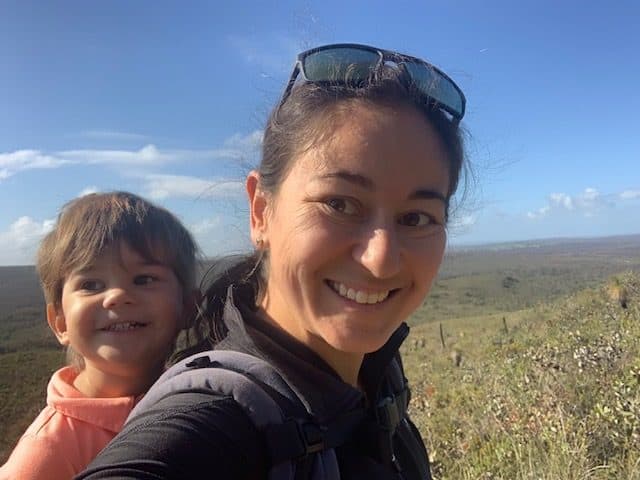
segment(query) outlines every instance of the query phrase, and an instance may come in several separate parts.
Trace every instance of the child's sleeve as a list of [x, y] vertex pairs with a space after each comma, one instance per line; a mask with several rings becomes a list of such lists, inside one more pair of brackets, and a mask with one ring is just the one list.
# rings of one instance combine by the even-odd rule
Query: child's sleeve
[[33, 480], [71, 480], [76, 473], [72, 465], [62, 453], [59, 445], [53, 445], [50, 439], [27, 434], [22, 437], [5, 464], [0, 469], [0, 480], [28, 479]]

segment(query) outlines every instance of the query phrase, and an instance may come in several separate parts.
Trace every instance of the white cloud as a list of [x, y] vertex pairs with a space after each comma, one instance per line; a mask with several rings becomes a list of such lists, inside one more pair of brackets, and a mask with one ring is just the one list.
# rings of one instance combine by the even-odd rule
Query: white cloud
[[239, 224], [235, 221], [221, 216], [210, 217], [188, 226], [194, 237], [197, 243], [206, 257], [212, 257], [227, 254], [231, 254], [250, 251], [252, 247], [249, 238], [247, 227], [248, 222], [244, 221]]
[[215, 217], [213, 218], [205, 219], [193, 224], [189, 228], [194, 236], [198, 236], [209, 233], [212, 229], [219, 228], [222, 222], [221, 217]]
[[158, 150], [156, 146], [150, 144], [138, 150], [131, 151], [125, 150], [74, 150], [59, 152], [57, 155], [74, 163], [95, 164], [104, 164], [138, 166], [149, 166], [165, 164], [175, 160], [179, 155], [169, 152], [162, 152]]
[[549, 199], [552, 204], [557, 206], [561, 206], [569, 210], [573, 210], [573, 203], [572, 198], [568, 195], [564, 193], [553, 193], [549, 195]]
[[5, 179], [26, 170], [39, 169], [53, 169], [69, 165], [86, 164], [101, 164], [151, 166], [171, 162], [181, 157], [170, 152], [166, 153], [160, 152], [154, 145], [148, 145], [136, 151], [116, 150], [71, 150], [47, 154], [37, 150], [22, 150], [6, 153], [0, 153], [0, 180]]
[[143, 177], [145, 184], [143, 188], [147, 197], [157, 200], [172, 197], [201, 198], [212, 198], [229, 197], [243, 194], [244, 190], [244, 183], [238, 180], [224, 179], [216, 179], [208, 180], [196, 177], [173, 175], [154, 174]]
[[529, 211], [526, 216], [530, 219], [539, 219], [557, 212], [575, 212], [587, 217], [593, 216], [605, 208], [609, 208], [615, 205], [611, 195], [602, 195], [596, 188], [588, 187], [582, 193], [572, 196], [565, 193], [554, 193], [550, 194], [546, 205], [534, 211]]
[[4, 153], [0, 153], [0, 180], [8, 178], [22, 171], [34, 169], [46, 169], [57, 168], [71, 162], [53, 155], [45, 154], [37, 150], [19, 150], [14, 152]]
[[21, 150], [5, 153], [0, 153], [0, 181], [27, 170], [36, 169], [52, 169], [72, 165], [100, 165], [121, 167], [125, 166], [136, 167], [148, 171], [158, 167], [170, 164], [184, 164], [188, 162], [219, 160], [235, 162], [239, 161], [257, 163], [263, 135], [262, 130], [256, 130], [248, 134], [235, 134], [225, 140], [220, 148], [204, 150], [161, 150], [151, 143], [137, 150], [81, 149], [46, 153], [36, 150]]
[[474, 215], [464, 215], [460, 216], [454, 216], [449, 223], [448, 226], [450, 230], [467, 229], [471, 227], [476, 223], [477, 219]]
[[548, 214], [551, 208], [549, 205], [546, 205], [533, 212], [529, 212], [527, 213], [527, 217], [531, 219], [541, 218]]
[[35, 254], [39, 243], [43, 236], [51, 230], [55, 224], [55, 220], [51, 219], [38, 222], [27, 216], [22, 216], [9, 226], [8, 230], [4, 232], [0, 232], [0, 265], [16, 265], [33, 264], [35, 260]]
[[582, 196], [582, 199], [587, 202], [594, 201], [596, 201], [600, 196], [599, 192], [595, 189], [590, 187], [586, 188]]
[[619, 194], [620, 199], [625, 200], [640, 198], [640, 190], [625, 190]]
[[246, 149], [253, 149], [258, 148], [262, 145], [264, 131], [260, 130], [256, 130], [246, 135], [235, 134], [228, 138], [224, 141], [224, 145], [228, 147]]
[[254, 160], [258, 157], [263, 138], [263, 130], [256, 130], [247, 135], [236, 134], [226, 139], [223, 144], [222, 148], [217, 149], [210, 151], [210, 156], [216, 159], [241, 160]]

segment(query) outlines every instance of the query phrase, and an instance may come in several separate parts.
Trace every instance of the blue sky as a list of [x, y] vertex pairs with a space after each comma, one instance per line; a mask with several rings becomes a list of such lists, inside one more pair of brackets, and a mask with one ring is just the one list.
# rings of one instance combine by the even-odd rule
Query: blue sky
[[467, 96], [468, 153], [479, 181], [451, 224], [449, 240], [451, 245], [556, 237], [640, 233], [640, 55], [639, 5], [636, 1], [600, 2], [557, 1], [351, 2], [329, 0], [304, 2], [64, 1], [0, 0], [0, 265], [32, 263], [39, 239], [50, 228], [62, 203], [88, 191], [131, 190], [173, 210], [192, 230], [207, 255], [248, 249], [247, 216], [243, 190], [244, 174], [257, 163], [261, 133], [267, 114], [281, 93], [298, 51], [334, 41], [366, 43], [422, 57], [441, 67], [455, 79]]

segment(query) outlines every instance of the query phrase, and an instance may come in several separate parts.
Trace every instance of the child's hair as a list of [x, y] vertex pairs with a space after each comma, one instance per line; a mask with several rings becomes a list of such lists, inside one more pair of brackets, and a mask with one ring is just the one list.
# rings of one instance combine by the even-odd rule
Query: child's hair
[[[118, 248], [123, 241], [145, 259], [168, 266], [173, 270], [182, 288], [184, 296], [196, 289], [196, 276], [198, 248], [191, 234], [172, 213], [128, 192], [107, 192], [90, 194], [73, 200], [64, 205], [58, 217], [56, 227], [43, 238], [38, 251], [36, 266], [47, 303], [52, 303], [58, 311], [61, 307], [62, 293], [65, 281], [71, 272], [89, 266], [109, 247]], [[84, 366], [82, 359], [68, 347], [68, 361], [81, 370]]]

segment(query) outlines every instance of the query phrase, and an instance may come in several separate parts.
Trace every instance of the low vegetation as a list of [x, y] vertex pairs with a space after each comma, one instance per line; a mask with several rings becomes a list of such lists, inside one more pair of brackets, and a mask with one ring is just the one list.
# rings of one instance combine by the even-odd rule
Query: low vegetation
[[[498, 315], [445, 322], [444, 349], [435, 324], [423, 324], [412, 329], [413, 341], [409, 342], [404, 353], [407, 371], [414, 387], [411, 411], [430, 449], [435, 479], [569, 480], [588, 479], [640, 479], [640, 275], [628, 273], [614, 277], [600, 288], [582, 291], [556, 302], [521, 311], [509, 316]], [[451, 355], [454, 350], [463, 356], [457, 368]], [[625, 291], [625, 307], [620, 300], [619, 291]]]

